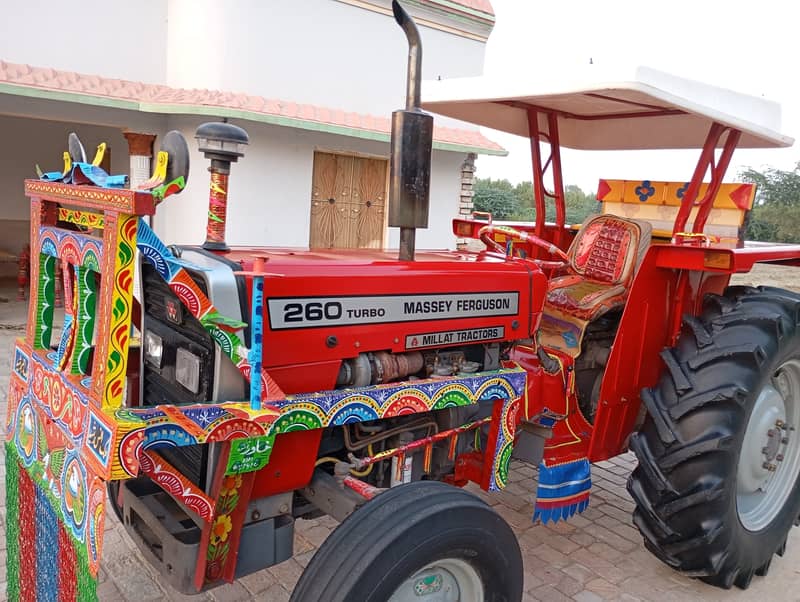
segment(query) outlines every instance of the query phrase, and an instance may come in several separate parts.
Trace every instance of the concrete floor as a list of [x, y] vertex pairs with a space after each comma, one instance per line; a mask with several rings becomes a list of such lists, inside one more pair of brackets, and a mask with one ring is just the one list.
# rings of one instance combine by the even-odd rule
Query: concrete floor
[[[589, 510], [567, 522], [542, 526], [531, 523], [536, 485], [533, 467], [517, 462], [512, 465], [509, 487], [501, 493], [489, 495], [474, 487], [469, 488], [492, 505], [516, 530], [524, 557], [525, 573], [525, 600], [561, 601], [636, 600], [670, 601], [713, 600], [752, 601], [800, 600], [800, 529], [793, 530], [785, 557], [774, 559], [768, 578], [755, 577], [749, 590], [723, 591], [677, 574], [651, 556], [646, 550], [630, 519], [633, 504], [625, 489], [625, 480], [636, 463], [631, 453], [593, 466], [593, 490]], [[272, 602], [287, 600], [302, 571], [318, 547], [337, 525], [331, 518], [296, 522], [295, 556], [290, 560], [199, 596], [187, 597], [174, 592], [145, 561], [113, 514], [108, 513], [98, 592], [100, 600], [142, 602], [153, 600], [258, 600]], [[0, 388], [7, 391], [13, 338], [23, 335], [26, 304], [15, 302], [16, 290], [10, 285], [0, 286]], [[0, 457], [0, 558], [5, 558], [5, 467]], [[0, 561], [0, 602], [6, 601], [6, 566]], [[5, 419], [6, 403], [4, 395], [0, 404], [0, 415]]]

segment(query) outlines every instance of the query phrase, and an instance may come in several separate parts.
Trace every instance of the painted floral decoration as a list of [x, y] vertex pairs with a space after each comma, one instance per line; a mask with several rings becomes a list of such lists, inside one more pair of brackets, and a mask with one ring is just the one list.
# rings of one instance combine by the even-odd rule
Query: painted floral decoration
[[655, 194], [655, 188], [651, 185], [651, 181], [645, 179], [635, 190], [635, 192], [641, 202], [646, 202], [648, 198], [649, 198]]
[[238, 491], [242, 484], [242, 477], [239, 475], [230, 475], [225, 477], [222, 484], [220, 493], [220, 497], [225, 497], [230, 494]]
[[223, 515], [216, 518], [211, 533], [211, 542], [215, 544], [226, 541], [230, 532], [232, 529], [232, 523], [230, 515]]

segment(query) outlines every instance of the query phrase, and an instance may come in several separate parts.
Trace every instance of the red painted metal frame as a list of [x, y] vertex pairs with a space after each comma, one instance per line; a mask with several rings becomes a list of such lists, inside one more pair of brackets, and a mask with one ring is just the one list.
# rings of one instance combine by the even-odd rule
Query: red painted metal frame
[[[519, 108], [547, 113], [571, 119], [586, 121], [592, 121], [622, 119], [656, 117], [686, 114], [685, 111], [678, 109], [656, 109], [645, 111], [625, 111], [614, 113], [608, 113], [592, 115], [584, 115], [561, 110], [555, 110], [525, 102], [515, 101], [495, 101], [498, 104]], [[594, 96], [608, 99], [627, 104], [642, 106], [647, 106], [639, 103], [633, 103], [619, 99], [607, 97], [603, 97], [599, 95], [587, 94], [587, 96]]]
[[[717, 123], [713, 123], [706, 138], [701, 154], [685, 193], [674, 224], [673, 236], [686, 231], [687, 222], [693, 207], [699, 207], [691, 232], [696, 233], [702, 232], [716, 196], [742, 132]], [[697, 197], [705, 176], [710, 170], [711, 180], [708, 185], [705, 196], [697, 203]], [[719, 158], [715, 163], [715, 152], [723, 135], [728, 132]]]
[[[565, 201], [558, 129], [558, 115], [552, 111], [540, 113], [538, 110], [529, 108], [527, 113], [532, 161], [534, 202], [536, 211], [535, 230], [536, 235], [543, 239], [546, 219], [545, 201], [547, 197], [553, 198], [556, 211], [556, 225], [554, 242], [560, 249], [564, 243], [563, 229], [565, 222]], [[549, 167], [552, 171], [553, 185], [553, 192], [549, 193], [545, 188], [544, 177]], [[550, 148], [550, 156], [543, 164], [542, 160], [541, 143], [547, 143]], [[539, 126], [539, 114], [544, 114], [547, 120], [548, 129], [547, 133], [542, 132]], [[539, 255], [541, 251], [537, 249], [535, 257]]]

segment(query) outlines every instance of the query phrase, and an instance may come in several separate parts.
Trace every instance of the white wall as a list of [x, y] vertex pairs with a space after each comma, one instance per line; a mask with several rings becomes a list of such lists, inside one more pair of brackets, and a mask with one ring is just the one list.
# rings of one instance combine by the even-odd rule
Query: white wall
[[[216, 0], [169, 0], [167, 80], [170, 86], [220, 89], [377, 115], [387, 115], [390, 111], [404, 106], [407, 45], [404, 34], [391, 17], [332, 0], [295, 0], [288, 2], [253, 0], [238, 0], [221, 3]], [[481, 42], [426, 27], [420, 27], [423, 44], [423, 77], [429, 79], [475, 75], [482, 73], [485, 44]]]
[[[0, 129], [7, 143], [0, 145], [0, 250], [16, 254], [29, 242], [30, 203], [24, 192], [24, 179], [36, 177], [35, 166], [37, 162], [44, 171], [60, 171], [63, 166], [62, 153], [66, 149], [68, 132], [77, 131], [88, 153], [93, 156], [96, 145], [105, 140], [111, 148], [112, 170], [116, 173], [128, 173], [127, 144], [119, 129], [95, 126], [81, 126], [60, 122], [32, 119], [22, 119], [0, 115]], [[12, 276], [16, 274], [16, 265], [0, 263], [0, 276]]]
[[0, 5], [0, 60], [110, 77], [155, 83], [166, 83], [166, 56], [167, 6], [165, 0], [141, 0], [131, 1], [83, 0], [79, 3], [56, 3], [51, 0], [1, 0]]
[[[255, 123], [237, 122], [248, 131], [251, 142], [244, 157], [232, 166], [229, 191], [227, 242], [232, 245], [290, 246], [307, 247], [309, 239], [313, 157], [314, 150], [364, 153], [379, 156], [388, 156], [389, 144]], [[158, 209], [154, 222], [156, 231], [166, 243], [201, 244], [205, 239], [209, 175], [207, 169], [209, 162], [195, 149], [194, 132], [203, 119], [198, 118], [174, 117], [169, 120], [169, 129], [179, 129], [186, 137], [192, 152], [189, 185], [181, 194], [167, 199]], [[460, 153], [436, 151], [434, 155], [431, 187], [432, 196], [428, 229], [417, 231], [418, 248], [454, 248], [455, 240], [451, 232], [451, 219], [457, 215], [460, 184], [460, 166], [465, 156]], [[388, 247], [396, 247], [398, 243], [397, 229], [390, 229]]]

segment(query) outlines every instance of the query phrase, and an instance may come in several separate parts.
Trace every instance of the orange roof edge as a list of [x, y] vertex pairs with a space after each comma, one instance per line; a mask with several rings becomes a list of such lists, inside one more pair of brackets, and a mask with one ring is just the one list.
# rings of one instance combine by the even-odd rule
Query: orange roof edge
[[[226, 91], [175, 88], [164, 85], [144, 83], [0, 61], [0, 94], [38, 97], [67, 102], [94, 104], [151, 113], [172, 114], [191, 114], [234, 118], [368, 139], [387, 141], [390, 133], [390, 117], [381, 117], [319, 106]], [[504, 156], [508, 153], [503, 147], [483, 136], [480, 131], [434, 126], [434, 149]], [[481, 0], [464, 0], [464, 2], [481, 4]]]

